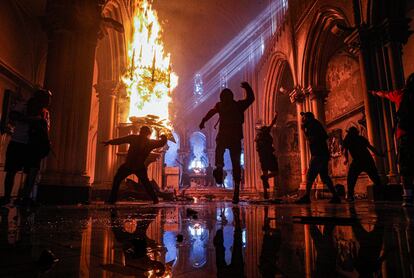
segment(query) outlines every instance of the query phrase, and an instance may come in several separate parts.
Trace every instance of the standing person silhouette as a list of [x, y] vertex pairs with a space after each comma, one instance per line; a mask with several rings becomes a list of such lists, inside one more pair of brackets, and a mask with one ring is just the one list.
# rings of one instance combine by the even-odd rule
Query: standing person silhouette
[[267, 191], [270, 187], [268, 179], [272, 177], [276, 177], [278, 173], [278, 165], [276, 155], [274, 154], [275, 150], [273, 146], [273, 139], [270, 133], [271, 129], [276, 122], [278, 114], [277, 112], [270, 125], [266, 126], [262, 126], [258, 131], [255, 139], [256, 145], [256, 149], [258, 153], [262, 172], [261, 178], [263, 183], [264, 193], [264, 198], [267, 199], [269, 198]]
[[110, 196], [106, 203], [113, 204], [116, 202], [119, 188], [122, 181], [131, 174], [135, 174], [139, 179], [139, 180], [144, 186], [147, 193], [153, 200], [154, 204], [158, 203], [158, 198], [148, 177], [147, 168], [145, 162], [152, 150], [158, 148], [163, 147], [167, 142], [167, 138], [165, 135], [161, 135], [159, 140], [155, 140], [149, 139], [152, 130], [147, 126], [142, 126], [138, 135], [130, 135], [120, 138], [109, 140], [102, 143], [106, 146], [111, 145], [130, 144], [125, 163], [120, 166], [115, 175]]
[[50, 150], [50, 143], [48, 134], [48, 130], [50, 125], [48, 108], [52, 94], [50, 91], [41, 89], [34, 92], [33, 96], [27, 101], [20, 99], [12, 108], [10, 115], [10, 120], [14, 130], [7, 148], [6, 154], [4, 188], [5, 194], [0, 201], [0, 205], [4, 205], [9, 204], [10, 200], [15, 178], [17, 172], [23, 170], [26, 175], [24, 187], [19, 193], [19, 203], [25, 205], [30, 205], [32, 201], [29, 197], [36, 179], [42, 159], [47, 156]]
[[313, 113], [309, 112], [301, 112], [302, 120], [302, 128], [308, 141], [311, 154], [311, 159], [310, 161], [306, 179], [306, 194], [296, 201], [297, 204], [307, 204], [311, 203], [310, 196], [312, 186], [317, 176], [319, 175], [322, 181], [332, 193], [332, 197], [329, 203], [340, 203], [341, 201], [335, 189], [332, 181], [328, 173], [328, 164], [330, 157], [327, 142], [328, 136], [324, 128], [320, 122], [316, 120]]
[[245, 99], [236, 101], [234, 99], [233, 92], [227, 88], [223, 89], [220, 95], [220, 101], [210, 110], [208, 112], [202, 120], [199, 126], [200, 130], [204, 128], [207, 121], [216, 114], [219, 113], [219, 130], [216, 139], [215, 163], [216, 167], [213, 172], [217, 184], [223, 184], [223, 178], [224, 156], [225, 149], [229, 149], [233, 168], [234, 191], [233, 198], [233, 203], [236, 204], [239, 202], [239, 197], [241, 177], [241, 141], [243, 138], [244, 111], [253, 103], [255, 99], [253, 91], [248, 82], [242, 82], [241, 87], [245, 89], [246, 93]]

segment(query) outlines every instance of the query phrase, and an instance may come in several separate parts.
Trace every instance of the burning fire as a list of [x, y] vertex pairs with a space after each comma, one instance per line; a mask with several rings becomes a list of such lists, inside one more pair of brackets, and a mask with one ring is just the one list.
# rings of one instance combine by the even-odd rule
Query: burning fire
[[171, 93], [178, 83], [178, 76], [171, 71], [170, 54], [165, 54], [163, 43], [161, 39], [162, 29], [158, 20], [157, 14], [152, 8], [151, 3], [147, 0], [138, 0], [134, 13], [133, 20], [133, 34], [132, 39], [128, 47], [128, 69], [122, 79], [125, 85], [130, 98], [129, 117], [131, 121], [150, 115], [158, 116], [150, 118], [158, 118], [157, 123], [167, 129], [171, 130], [171, 124], [169, 118], [169, 105], [171, 101]]

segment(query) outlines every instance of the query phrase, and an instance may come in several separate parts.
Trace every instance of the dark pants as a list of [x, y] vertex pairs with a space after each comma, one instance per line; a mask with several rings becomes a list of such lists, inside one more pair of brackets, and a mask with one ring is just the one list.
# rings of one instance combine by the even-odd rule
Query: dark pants
[[117, 171], [117, 172], [114, 177], [112, 188], [110, 196], [108, 200], [110, 202], [116, 202], [119, 188], [122, 181], [126, 179], [129, 175], [133, 174], [137, 176], [139, 178], [139, 182], [143, 184], [145, 189], [147, 193], [152, 199], [153, 200], [157, 200], [157, 197], [155, 192], [148, 177], [146, 168], [136, 169], [131, 169], [124, 164], [122, 164]]
[[312, 156], [311, 159], [307, 173], [306, 184], [306, 194], [309, 195], [313, 184], [317, 176], [319, 175], [322, 181], [328, 188], [335, 197], [337, 194], [332, 181], [328, 173], [328, 167], [329, 157], [327, 156]]
[[226, 149], [229, 149], [232, 163], [233, 179], [235, 183], [239, 185], [241, 180], [241, 167], [240, 163], [241, 155], [241, 140], [233, 140], [228, 142], [224, 142], [221, 140], [216, 140], [215, 164], [218, 167], [224, 167], [224, 154]]
[[351, 196], [355, 195], [354, 194], [354, 189], [358, 178], [361, 173], [363, 172], [367, 173], [367, 174], [373, 183], [377, 186], [381, 186], [381, 182], [377, 169], [373, 160], [371, 161], [367, 161], [361, 162], [353, 161], [350, 165], [347, 178], [348, 194]]

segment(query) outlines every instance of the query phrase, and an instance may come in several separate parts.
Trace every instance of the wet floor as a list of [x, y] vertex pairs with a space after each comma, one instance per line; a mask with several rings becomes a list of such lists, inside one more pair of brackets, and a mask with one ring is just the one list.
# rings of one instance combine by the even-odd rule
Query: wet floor
[[310, 206], [286, 205], [254, 205], [245, 203], [235, 207], [229, 202], [212, 202], [197, 204], [164, 203], [156, 206], [127, 204], [111, 207], [97, 205], [65, 207], [42, 207], [33, 212], [24, 211], [11, 207], [2, 210], [0, 232], [0, 277], [227, 277], [414, 277], [414, 209], [404, 210], [397, 204], [374, 204], [362, 201], [352, 205], [344, 204], [335, 206], [322, 202], [316, 202]]

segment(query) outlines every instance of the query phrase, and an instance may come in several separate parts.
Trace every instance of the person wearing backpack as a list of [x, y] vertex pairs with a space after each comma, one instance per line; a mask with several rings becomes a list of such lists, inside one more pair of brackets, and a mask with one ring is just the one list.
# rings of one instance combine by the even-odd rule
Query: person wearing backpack
[[248, 82], [242, 82], [240, 86], [246, 90], [246, 99], [235, 101], [234, 99], [233, 92], [227, 88], [223, 89], [220, 94], [220, 101], [210, 110], [208, 112], [202, 120], [199, 126], [201, 130], [205, 127], [205, 123], [216, 114], [219, 113], [219, 129], [216, 140], [215, 163], [216, 167], [213, 172], [217, 184], [223, 184], [224, 180], [223, 176], [224, 158], [225, 149], [229, 149], [233, 168], [234, 191], [233, 198], [233, 203], [236, 204], [239, 202], [239, 197], [241, 177], [241, 141], [243, 138], [243, 133], [244, 113], [247, 109], [254, 101], [255, 99], [253, 91]]
[[410, 207], [414, 206], [413, 190], [414, 190], [413, 182], [414, 172], [414, 73], [411, 73], [407, 79], [405, 88], [392, 91], [370, 91], [373, 95], [388, 99], [396, 105], [397, 113], [397, 120], [398, 120], [396, 132], [396, 137], [398, 141], [398, 160], [403, 188], [403, 200], [402, 207]]

